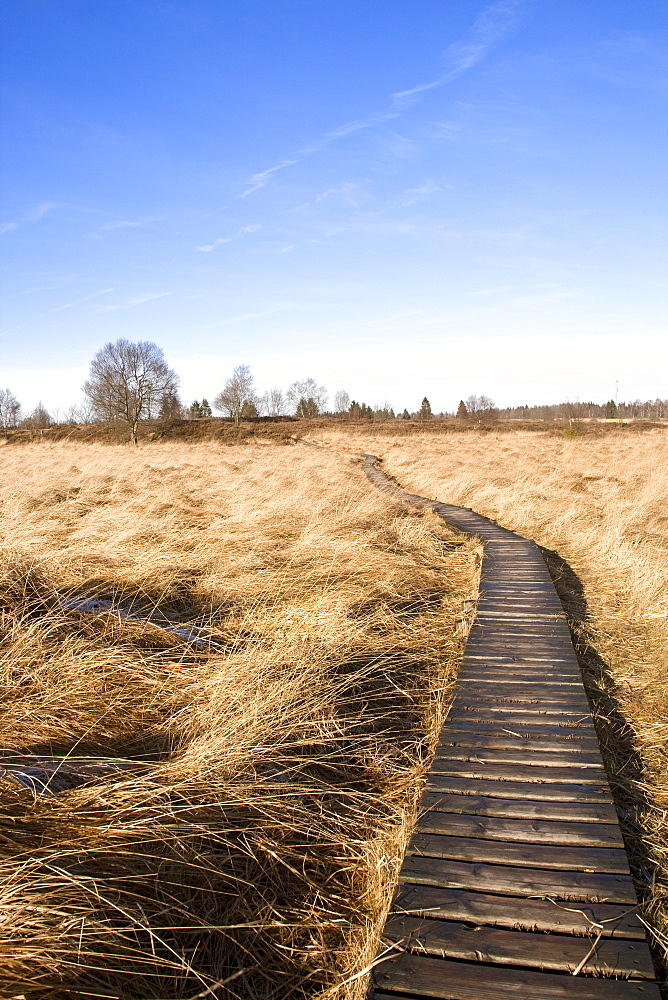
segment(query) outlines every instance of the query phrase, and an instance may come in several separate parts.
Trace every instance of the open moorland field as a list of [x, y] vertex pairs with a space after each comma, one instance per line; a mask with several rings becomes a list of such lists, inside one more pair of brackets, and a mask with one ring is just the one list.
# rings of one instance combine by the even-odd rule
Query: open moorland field
[[324, 451], [267, 441], [236, 445], [151, 443], [138, 447], [44, 442], [0, 449], [1, 620], [0, 996], [36, 1000], [95, 997], [177, 1000], [195, 997], [360, 1000], [420, 790], [461, 654], [462, 602], [475, 595], [480, 545], [449, 531], [433, 515], [407, 510], [370, 488], [349, 448]]
[[668, 951], [668, 652], [668, 433], [664, 428], [635, 433], [628, 429], [567, 439], [553, 432], [471, 431], [464, 434], [417, 432], [412, 434], [366, 431], [359, 426], [341, 431], [324, 427], [315, 428], [310, 437], [342, 454], [365, 451], [382, 457], [382, 467], [410, 491], [475, 510], [541, 544], [567, 613], [590, 697], [637, 885], [644, 900], [644, 917], [652, 933], [656, 957], [665, 964]]

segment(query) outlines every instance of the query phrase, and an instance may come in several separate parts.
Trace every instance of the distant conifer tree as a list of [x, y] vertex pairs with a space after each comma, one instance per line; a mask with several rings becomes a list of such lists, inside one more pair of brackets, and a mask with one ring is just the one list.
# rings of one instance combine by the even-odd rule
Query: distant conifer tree
[[463, 400], [460, 400], [459, 403], [456, 415], [458, 419], [466, 419], [468, 416], [468, 411], [466, 405]]
[[426, 396], [422, 399], [421, 407], [419, 413], [419, 418], [422, 420], [429, 420], [432, 416], [432, 412], [430, 403]]

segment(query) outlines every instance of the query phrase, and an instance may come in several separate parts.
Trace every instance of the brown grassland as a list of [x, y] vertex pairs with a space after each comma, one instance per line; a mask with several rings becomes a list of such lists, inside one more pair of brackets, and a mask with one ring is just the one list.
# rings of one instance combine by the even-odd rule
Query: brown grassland
[[[478, 543], [452, 533], [431, 515], [407, 510], [371, 489], [354, 456], [277, 443], [148, 443], [140, 447], [43, 441], [0, 448], [1, 637], [0, 996], [33, 1000], [113, 997], [127, 1000], [221, 998], [359, 1000], [364, 994], [364, 970], [372, 960], [425, 770], [461, 655], [462, 602], [474, 596], [480, 555]], [[85, 598], [100, 601], [93, 612], [76, 603]]]
[[668, 967], [668, 430], [659, 428], [638, 433], [628, 429], [567, 438], [562, 433], [496, 430], [459, 433], [393, 433], [359, 426], [341, 431], [321, 426], [311, 437], [342, 454], [363, 450], [383, 457], [383, 468], [409, 490], [428, 497], [472, 508], [542, 545], [567, 613], [594, 713], [636, 882], [644, 903], [643, 912], [664, 977]]

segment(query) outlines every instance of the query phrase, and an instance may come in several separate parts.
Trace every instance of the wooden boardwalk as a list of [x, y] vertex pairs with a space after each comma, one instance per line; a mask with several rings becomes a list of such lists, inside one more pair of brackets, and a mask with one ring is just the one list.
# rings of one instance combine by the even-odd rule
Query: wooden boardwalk
[[375, 485], [414, 506], [428, 507], [452, 526], [483, 539], [484, 555], [477, 614], [467, 643], [451, 707], [436, 752], [383, 937], [385, 958], [375, 967], [370, 996], [374, 1000], [433, 998], [452, 1000], [661, 1000], [653, 965], [637, 910], [637, 899], [578, 663], [561, 605], [537, 545], [467, 509], [432, 501], [404, 492], [376, 466], [375, 456], [365, 456], [364, 470]]

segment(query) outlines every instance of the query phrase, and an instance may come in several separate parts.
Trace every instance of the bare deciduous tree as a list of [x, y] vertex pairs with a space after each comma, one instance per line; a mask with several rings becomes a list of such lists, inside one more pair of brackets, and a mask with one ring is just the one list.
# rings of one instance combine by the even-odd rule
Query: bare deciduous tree
[[10, 389], [0, 390], [0, 428], [5, 429], [16, 427], [20, 419], [21, 413], [21, 405]]
[[54, 422], [49, 412], [42, 402], [40, 401], [30, 415], [25, 419], [24, 424], [32, 429], [43, 429], [49, 426]]
[[474, 395], [470, 395], [465, 402], [465, 408], [467, 415], [477, 423], [487, 422], [496, 419], [498, 414], [492, 399], [483, 395], [479, 396]]
[[89, 402], [85, 400], [78, 404], [73, 404], [66, 408], [63, 417], [63, 422], [69, 424], [84, 424], [91, 423], [93, 418], [92, 408]]
[[275, 387], [265, 392], [261, 398], [261, 409], [264, 414], [271, 417], [276, 417], [285, 415], [287, 408], [287, 403], [282, 389]]
[[316, 416], [325, 410], [327, 402], [327, 389], [323, 386], [318, 386], [314, 378], [310, 378], [303, 380], [298, 380], [292, 383], [287, 391], [287, 399], [293, 410], [297, 416]]
[[232, 377], [227, 380], [223, 388], [213, 401], [214, 408], [226, 413], [233, 418], [236, 426], [238, 426], [246, 405], [252, 403], [255, 407], [256, 401], [253, 384], [253, 377], [248, 365], [239, 365], [233, 371]]
[[123, 420], [129, 424], [132, 444], [137, 445], [139, 420], [158, 415], [162, 398], [169, 393], [175, 393], [178, 388], [178, 375], [167, 365], [162, 349], [152, 342], [144, 341], [132, 343], [123, 338], [113, 343], [108, 343], [98, 351], [92, 360], [88, 379], [82, 388], [97, 416], [109, 420]]
[[377, 420], [387, 420], [395, 418], [395, 412], [390, 402], [386, 400], [381, 403], [373, 406], [373, 418]]
[[334, 400], [334, 411], [338, 414], [344, 414], [348, 412], [350, 405], [350, 395], [344, 390], [339, 390], [335, 393]]

